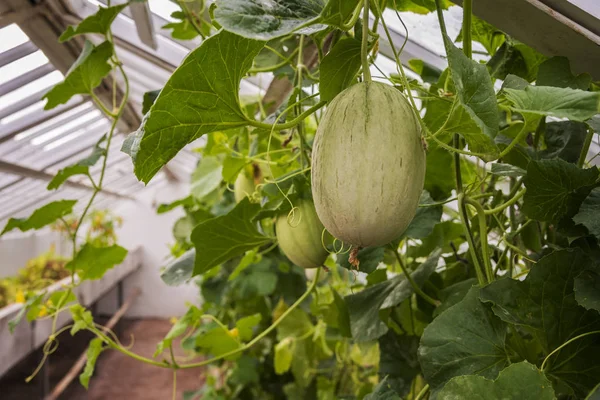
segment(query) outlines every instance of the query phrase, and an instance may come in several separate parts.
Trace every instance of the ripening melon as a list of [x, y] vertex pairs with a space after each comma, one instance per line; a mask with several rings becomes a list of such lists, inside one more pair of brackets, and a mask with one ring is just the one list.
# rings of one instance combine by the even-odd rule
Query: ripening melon
[[247, 196], [251, 196], [254, 192], [256, 187], [253, 178], [247, 176], [246, 171], [242, 170], [239, 174], [234, 183], [234, 195], [236, 203], [238, 203], [243, 200]]
[[280, 248], [287, 257], [295, 264], [304, 268], [316, 268], [322, 266], [326, 259], [329, 253], [324, 247], [322, 240], [323, 231], [324, 227], [317, 216], [313, 202], [309, 200], [299, 200], [296, 205], [293, 215], [288, 218], [288, 214], [283, 214], [278, 217], [276, 223], [276, 234]]
[[400, 91], [384, 83], [372, 82], [355, 84], [338, 95], [329, 105], [317, 130], [313, 148], [312, 171], [312, 189], [316, 211], [325, 228], [334, 236], [348, 244], [360, 247], [383, 245], [399, 237], [407, 227], [415, 215], [424, 183], [426, 164], [426, 157], [418, 121], [410, 104]]

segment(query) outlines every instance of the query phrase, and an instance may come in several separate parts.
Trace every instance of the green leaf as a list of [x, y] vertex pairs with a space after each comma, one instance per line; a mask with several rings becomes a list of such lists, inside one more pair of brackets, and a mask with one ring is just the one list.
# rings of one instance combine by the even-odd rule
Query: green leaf
[[578, 224], [581, 224], [587, 228], [588, 232], [596, 237], [600, 242], [600, 189], [596, 188], [587, 196], [581, 205], [577, 214], [573, 217], [573, 221]]
[[223, 166], [217, 157], [203, 157], [198, 166], [192, 175], [191, 193], [197, 200], [201, 200], [210, 193], [219, 187], [222, 179], [222, 174]]
[[251, 222], [260, 210], [260, 205], [251, 203], [246, 197], [232, 210], [228, 214], [204, 221], [195, 227], [191, 236], [191, 240], [196, 249], [196, 255], [193, 276], [201, 274], [236, 256], [242, 255], [247, 251], [259, 246], [269, 243], [271, 239], [260, 234], [257, 229], [256, 224]]
[[[412, 287], [404, 275], [399, 275], [391, 279], [368, 287], [360, 292], [345, 297], [350, 317], [352, 335], [355, 341], [360, 342], [375, 340], [383, 335], [388, 331], [388, 327], [385, 322], [381, 320], [379, 311], [396, 306], [409, 297], [414, 293]], [[422, 286], [429, 277], [435, 271], [440, 254], [439, 250], [432, 253], [429, 259], [419, 266], [411, 275], [417, 285]]]
[[458, 282], [443, 289], [439, 292], [439, 297], [442, 303], [442, 304], [435, 309], [433, 316], [435, 317], [439, 315], [451, 307], [463, 300], [471, 288], [473, 286], [477, 284], [476, 278], [472, 278], [462, 281]]
[[73, 325], [70, 331], [70, 335], [74, 335], [78, 332], [90, 327], [94, 327], [93, 317], [91, 312], [87, 310], [83, 306], [79, 304], [72, 305], [69, 310], [73, 319]]
[[64, 42], [78, 35], [93, 33], [97, 33], [105, 36], [109, 30], [112, 23], [117, 16], [128, 4], [123, 4], [110, 7], [104, 7], [100, 6], [98, 11], [94, 15], [89, 16], [79, 23], [76, 27], [72, 26], [68, 26], [67, 28], [59, 38], [59, 42]]
[[224, 181], [230, 183], [234, 183], [237, 177], [240, 172], [248, 162], [245, 157], [240, 157], [232, 154], [226, 157], [223, 162], [222, 173], [222, 177]]
[[321, 22], [330, 25], [335, 26], [340, 28], [344, 28], [344, 24], [348, 21], [360, 3], [360, 0], [328, 0], [321, 14]]
[[454, 45], [446, 35], [444, 41], [452, 79], [456, 88], [458, 101], [450, 117], [451, 123], [445, 131], [460, 133], [465, 139], [471, 151], [484, 154], [482, 160], [489, 161], [497, 158], [498, 150], [493, 140], [498, 132], [499, 116], [495, 93], [491, 78], [485, 66], [466, 57], [463, 52]]
[[[174, 39], [185, 40], [191, 40], [200, 35], [196, 30], [196, 29], [187, 16], [184, 11], [176, 11], [171, 14], [171, 18], [177, 21], [175, 22], [171, 22], [162, 26], [162, 29], [172, 29], [171, 35]], [[195, 21], [200, 24], [201, 31], [207, 36], [210, 36], [210, 26], [203, 21]]]
[[108, 61], [109, 61], [113, 54], [113, 47], [111, 43], [106, 41], [97, 46], [86, 40], [81, 54], [66, 74], [64, 81], [56, 85], [42, 97], [48, 101], [43, 109], [48, 110], [62, 104], [67, 103], [75, 94], [91, 94], [94, 88], [100, 85], [104, 77], [108, 75], [112, 68]]
[[558, 122], [550, 122], [546, 124], [546, 129], [544, 133], [544, 140], [547, 148], [540, 152], [539, 155], [542, 158], [560, 158], [571, 163], [576, 163], [582, 150], [587, 133], [587, 126], [585, 123], [572, 121], [562, 121]]
[[160, 89], [156, 90], [150, 91], [144, 93], [143, 97], [142, 108], [142, 114], [146, 114], [150, 109], [158, 97], [160, 93]]
[[11, 218], [0, 234], [0, 236], [14, 229], [18, 229], [24, 232], [34, 229], [36, 230], [48, 225], [72, 212], [73, 207], [77, 201], [75, 200], [59, 200], [47, 204], [36, 210], [27, 218]]
[[83, 280], [96, 280], [102, 278], [107, 271], [123, 261], [127, 255], [127, 250], [119, 245], [115, 245], [107, 247], [95, 247], [87, 242], [76, 255], [74, 259], [68, 262], [65, 268], [69, 270], [73, 270], [78, 273], [79, 277]]
[[458, 376], [449, 381], [437, 395], [437, 400], [466, 399], [475, 399], [498, 400], [514, 399], [525, 400], [555, 400], [556, 398], [551, 384], [542, 371], [539, 370], [533, 365], [525, 361], [518, 363], [512, 364], [500, 372], [496, 380], [492, 380], [476, 375]]
[[600, 383], [586, 396], [585, 400], [600, 400]]
[[472, 374], [477, 374], [490, 379], [496, 378], [499, 372], [509, 363], [508, 354], [505, 348], [506, 324], [494, 315], [490, 308], [479, 300], [479, 288], [473, 286], [462, 301], [448, 309], [437, 317], [425, 330], [421, 339], [419, 350], [419, 360], [425, 378], [433, 390], [439, 390], [453, 377]]
[[[472, 41], [476, 41], [483, 45], [488, 54], [493, 55], [499, 47], [504, 43], [505, 37], [504, 33], [495, 27], [483, 20], [474, 16], [472, 17], [471, 34]], [[463, 34], [462, 28], [455, 42], [463, 42]]]
[[236, 327], [239, 333], [239, 338], [244, 341], [249, 341], [253, 336], [253, 328], [260, 323], [262, 318], [261, 314], [253, 314], [255, 315], [247, 316], [242, 318], [236, 322]]
[[520, 177], [526, 175], [526, 171], [519, 167], [508, 164], [498, 163], [492, 163], [491, 166], [491, 173], [498, 176], [515, 177]]
[[89, 382], [94, 372], [96, 362], [99, 356], [104, 349], [102, 339], [96, 338], [91, 340], [88, 348], [86, 354], [86, 358], [87, 358], [84, 370], [79, 377], [80, 384], [88, 390]]
[[560, 159], [531, 161], [528, 165], [524, 183], [527, 189], [524, 198], [523, 212], [530, 218], [540, 221], [557, 222], [566, 217], [571, 217], [576, 214], [581, 204], [593, 188], [599, 175], [598, 168], [580, 169], [574, 165]]
[[528, 86], [522, 90], [507, 88], [503, 89], [507, 99], [513, 104], [512, 110], [522, 113], [556, 117], [569, 119], [582, 122], [594, 116], [600, 109], [600, 92], [589, 92], [575, 89], [544, 86]]
[[420, 373], [420, 369], [417, 352], [420, 338], [416, 336], [398, 335], [391, 331], [389, 331], [379, 339], [380, 356], [379, 367], [379, 373], [380, 377], [387, 377], [390, 384], [397, 393], [406, 397], [411, 390], [411, 385], [415, 377]]
[[[357, 258], [359, 262], [359, 271], [369, 274], [376, 270], [379, 263], [383, 261], [385, 249], [382, 247], [370, 247], [358, 250]], [[344, 252], [336, 255], [336, 261], [340, 266], [349, 270], [355, 269], [356, 268], [349, 263], [349, 252]]]
[[189, 196], [181, 199], [179, 199], [171, 203], [166, 203], [160, 204], [158, 208], [157, 209], [157, 214], [160, 214], [165, 213], [174, 209], [180, 206], [188, 207], [189, 206], [193, 206], [195, 203], [193, 196]]
[[260, 372], [258, 360], [250, 356], [243, 355], [241, 358], [236, 361], [236, 365], [228, 379], [228, 383], [230, 381], [237, 385], [248, 385], [254, 383], [258, 383], [260, 380], [259, 370]]
[[422, 240], [422, 245], [418, 247], [409, 247], [408, 257], [426, 257], [430, 254], [437, 248], [442, 248], [442, 252], [445, 253], [454, 251], [452, 245], [456, 248], [465, 241], [463, 237], [465, 233], [463, 225], [450, 220], [448, 221], [444, 221], [436, 225], [435, 226], [431, 234]]
[[58, 188], [71, 177], [77, 175], [89, 175], [89, 167], [94, 166], [101, 157], [106, 155], [106, 149], [100, 145], [106, 140], [106, 135], [103, 135], [100, 139], [94, 146], [91, 153], [86, 157], [76, 163], [59, 170], [52, 180], [48, 183], [47, 190], [53, 190]]
[[[582, 333], [600, 329], [600, 317], [597, 311], [584, 309], [576, 302], [574, 290], [574, 280], [582, 271], [591, 267], [592, 261], [580, 249], [569, 249], [556, 251], [540, 259], [531, 269], [525, 280], [504, 279], [496, 281], [481, 290], [480, 296], [482, 301], [493, 303], [492, 310], [500, 318], [509, 323], [526, 327], [542, 345], [546, 355], [570, 339]], [[559, 386], [571, 388], [567, 393], [576, 393], [581, 396], [595, 385], [600, 375], [600, 366], [596, 361], [600, 355], [600, 346], [588, 337], [579, 340], [553, 356], [547, 370], [550, 378], [563, 384]], [[575, 375], [571, 371], [580, 371]]]
[[576, 277], [574, 283], [575, 299], [579, 305], [589, 310], [592, 309], [600, 312], [600, 274], [592, 270], [584, 271]]
[[426, 206], [435, 203], [428, 192], [424, 190], [421, 195], [418, 208], [415, 216], [402, 236], [414, 239], [423, 239], [431, 234], [435, 226], [440, 222], [443, 210], [441, 205], [433, 206]]
[[296, 341], [291, 337], [289, 337], [284, 339], [275, 345], [274, 363], [275, 373], [279, 375], [285, 374], [291, 368]]
[[[229, 334], [229, 332], [220, 327], [216, 327], [205, 332], [196, 337], [196, 345], [208, 353], [209, 353], [216, 357], [237, 349], [242, 346], [238, 341]], [[225, 360], [231, 360], [239, 358], [240, 354], [239, 353], [232, 356], [226, 357]]]
[[226, 31], [221, 31], [206, 40], [188, 56], [172, 75], [145, 117], [140, 128], [133, 134], [129, 136], [123, 146], [123, 151], [127, 152], [134, 160], [134, 170], [137, 177], [146, 183], [154, 176], [161, 167], [177, 154], [183, 147], [207, 133], [246, 125], [248, 119], [241, 110], [239, 103], [239, 86], [242, 78], [252, 65], [252, 60], [264, 46], [264, 42], [246, 39]]
[[361, 65], [361, 42], [352, 38], [347, 39], [343, 39], [336, 43], [329, 53], [323, 59], [320, 65], [320, 96], [322, 100], [329, 101], [333, 100], [337, 95], [356, 81], [356, 77]]
[[453, 159], [451, 153], [442, 148], [437, 147], [428, 152], [426, 160], [426, 174], [425, 178], [424, 189], [429, 192], [433, 199], [438, 200], [447, 199], [450, 195], [455, 186], [455, 175], [452, 166]]
[[251, 265], [261, 260], [261, 256], [257, 255], [257, 249], [251, 249], [253, 250], [247, 251], [231, 274], [229, 275], [228, 280], [231, 281], [235, 279], [245, 270]]
[[75, 165], [68, 166], [60, 170], [49, 183], [46, 190], [53, 190], [57, 189], [66, 181], [71, 177], [77, 175], [87, 175], [89, 172], [89, 167], [75, 164]]
[[546, 58], [542, 55], [528, 46], [509, 37], [506, 37], [506, 40], [500, 47], [488, 62], [487, 64], [490, 69], [492, 77], [499, 79], [504, 79], [511, 75], [520, 77], [526, 82], [530, 82], [535, 80], [537, 75], [539, 66]]
[[[407, 11], [419, 14], [427, 14], [436, 10], [436, 4], [435, 0], [396, 0], [387, 3], [387, 6], [393, 8], [395, 7], [398, 11]], [[452, 5], [448, 0], [442, 0], [440, 1], [442, 9], [448, 9], [448, 7]]]
[[315, 33], [326, 28], [326, 25], [318, 24], [320, 14], [324, 6], [324, 0], [217, 0], [213, 18], [226, 30], [247, 38], [266, 41], [278, 37], [287, 35], [293, 32], [299, 34], [310, 34]]
[[390, 382], [388, 382], [388, 378], [386, 377], [381, 380], [377, 386], [375, 387], [373, 392], [364, 397], [364, 400], [401, 400], [401, 398], [394, 390], [391, 386]]
[[37, 309], [34, 318], [29, 319], [29, 310], [37, 305], [41, 304], [41, 301], [45, 293], [39, 293], [28, 298], [24, 305], [21, 308], [17, 314], [8, 322], [9, 332], [13, 334], [16, 327], [21, 321], [25, 315], [29, 321], [30, 321], [36, 318], [38, 313], [39, 313], [39, 309]]
[[186, 282], [191, 279], [194, 267], [194, 262], [196, 253], [196, 249], [191, 249], [178, 258], [169, 263], [161, 274], [161, 278], [168, 286], [177, 286]]
[[584, 73], [577, 75], [573, 75], [571, 71], [569, 59], [565, 57], [553, 57], [540, 64], [536, 81], [536, 86], [550, 86], [586, 90], [588, 89], [591, 82], [591, 75]]

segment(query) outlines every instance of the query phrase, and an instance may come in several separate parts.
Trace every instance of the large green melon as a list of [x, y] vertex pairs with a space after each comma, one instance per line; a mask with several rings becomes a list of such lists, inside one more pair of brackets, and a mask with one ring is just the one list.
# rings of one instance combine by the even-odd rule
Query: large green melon
[[312, 171], [312, 190], [317, 213], [322, 223], [331, 234], [348, 244], [360, 247], [384, 245], [400, 236], [414, 217], [423, 187], [426, 167], [426, 156], [417, 119], [411, 106], [402, 93], [391, 86], [376, 82], [355, 84], [338, 95], [329, 105], [317, 130], [313, 148]]

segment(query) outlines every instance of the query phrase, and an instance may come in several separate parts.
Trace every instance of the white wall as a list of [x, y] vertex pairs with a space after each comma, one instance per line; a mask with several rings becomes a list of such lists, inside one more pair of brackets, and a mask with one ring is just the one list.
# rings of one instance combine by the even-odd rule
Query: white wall
[[[143, 192], [143, 196], [135, 202], [127, 202], [114, 211], [124, 219], [123, 227], [117, 231], [120, 245], [131, 249], [141, 245], [144, 249], [143, 266], [124, 281], [124, 293], [126, 299], [132, 288], [138, 287], [143, 291], [128, 312], [127, 317], [162, 317], [166, 318], [182, 315], [186, 310], [186, 302], [197, 304], [201, 301], [199, 291], [196, 285], [191, 284], [174, 287], [167, 286], [160, 278], [160, 269], [164, 266], [169, 253], [168, 243], [173, 243], [172, 228], [175, 221], [183, 215], [183, 211], [179, 209], [163, 214], [156, 214], [156, 206], [162, 203], [166, 203], [189, 195], [189, 183], [164, 185], [154, 190], [147, 189]], [[113, 289], [99, 304], [98, 311], [108, 313], [114, 312], [116, 305], [116, 289]]]
[[[120, 202], [113, 211], [118, 215], [123, 217], [123, 226], [117, 230], [120, 245], [128, 249], [143, 248], [143, 266], [124, 280], [124, 294], [126, 298], [133, 287], [138, 287], [143, 291], [128, 312], [127, 317], [159, 317], [168, 318], [182, 315], [187, 309], [186, 302], [197, 304], [201, 301], [199, 289], [193, 284], [171, 287], [166, 285], [160, 278], [160, 271], [169, 255], [168, 244], [173, 243], [172, 228], [175, 221], [183, 215], [181, 208], [164, 214], [155, 214], [157, 206], [189, 195], [189, 183], [163, 185], [154, 189], [148, 188], [142, 192], [138, 200]], [[54, 243], [58, 254], [70, 256], [70, 245], [56, 232], [45, 230], [28, 233], [14, 232], [0, 239], [0, 278], [16, 274], [19, 269], [25, 266], [28, 260], [46, 251]], [[111, 314], [116, 310], [117, 296], [115, 287], [98, 303], [98, 312]]]

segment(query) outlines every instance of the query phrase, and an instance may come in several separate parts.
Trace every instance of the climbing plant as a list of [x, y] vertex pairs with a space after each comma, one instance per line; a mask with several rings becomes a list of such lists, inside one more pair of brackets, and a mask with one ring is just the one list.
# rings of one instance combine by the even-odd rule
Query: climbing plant
[[[457, 38], [448, 36], [442, 11], [451, 5], [445, 0], [300, 0], [292, 1], [218, 0], [210, 4], [184, 1], [167, 27], [178, 40], [202, 38], [161, 89], [145, 95], [142, 125], [127, 138], [122, 150], [131, 156], [137, 179], [148, 184], [165, 164], [191, 143], [200, 156], [188, 197], [158, 207], [159, 214], [181, 207], [186, 213], [173, 227], [172, 261], [161, 274], [166, 285], [198, 281], [205, 302], [178, 318], [152, 358], [136, 354], [93, 320], [92, 314], [77, 302], [72, 290], [84, 279], [97, 279], [125, 258], [127, 251], [118, 245], [79, 243], [79, 225], [65, 221], [77, 201], [65, 199], [47, 204], [25, 219], [11, 219], [3, 231], [37, 229], [62, 220], [73, 244], [73, 256], [66, 266], [74, 278], [61, 293], [30, 295], [20, 318], [52, 318], [55, 327], [44, 348], [47, 355], [57, 346], [58, 335], [87, 330], [94, 334], [81, 382], [87, 387], [99, 354], [110, 349], [177, 374], [179, 369], [205, 367], [215, 374], [189, 398], [394, 399], [456, 398], [589, 399], [600, 392], [600, 306], [599, 223], [600, 173], [588, 149], [600, 127], [600, 90], [589, 74], [574, 74], [567, 58], [545, 56], [472, 15], [472, 0], [463, 1], [463, 27]], [[45, 94], [48, 110], [79, 94], [88, 95], [114, 124], [89, 157], [60, 171], [48, 187], [51, 191], [76, 174], [87, 176], [95, 189], [79, 220], [84, 218], [102, 187], [109, 146], [128, 99], [129, 86], [109, 25], [127, 5], [109, 6], [62, 34], [61, 41], [89, 33], [104, 35], [103, 43], [85, 42], [82, 54], [61, 83]], [[448, 66], [441, 72], [417, 59], [401, 64], [403, 47], [395, 48], [388, 24], [404, 12], [437, 13]], [[93, 92], [103, 79], [119, 74], [126, 87], [119, 101], [105, 105]], [[402, 159], [402, 144], [378, 142], [389, 128], [420, 144]], [[240, 96], [240, 81], [251, 76], [258, 81], [275, 79], [259, 96]], [[390, 75], [376, 68], [382, 41], [391, 44], [396, 70]], [[402, 117], [394, 110], [370, 109], [377, 89], [406, 109]], [[173, 354], [175, 338], [188, 353], [205, 357], [182, 360]], [[61, 312], [70, 312], [74, 323], [59, 330], [55, 323]], [[349, 146], [359, 132], [373, 132], [359, 149]], [[101, 175], [93, 179], [88, 169], [101, 162]], [[409, 191], [391, 197], [410, 179]], [[34, 312], [43, 303], [48, 316]], [[349, 134], [334, 131], [338, 122]], [[349, 177], [344, 168], [360, 171]], [[422, 151], [422, 162], [412, 160]], [[388, 226], [403, 226], [398, 233]]]

